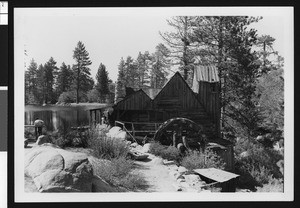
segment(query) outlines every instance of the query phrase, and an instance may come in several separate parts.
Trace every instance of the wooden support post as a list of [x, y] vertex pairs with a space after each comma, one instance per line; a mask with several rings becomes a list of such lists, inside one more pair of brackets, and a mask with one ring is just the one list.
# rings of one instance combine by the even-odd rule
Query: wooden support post
[[134, 124], [132, 123], [131, 122], [132, 126], [132, 131], [134, 138], [135, 136]]

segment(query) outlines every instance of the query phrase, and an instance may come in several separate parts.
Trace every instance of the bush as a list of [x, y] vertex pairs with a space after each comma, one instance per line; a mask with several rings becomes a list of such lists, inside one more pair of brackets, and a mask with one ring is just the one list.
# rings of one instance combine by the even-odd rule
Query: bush
[[256, 187], [258, 193], [259, 192], [283, 192], [284, 190], [284, 184], [282, 179], [278, 179], [271, 177], [269, 177], [268, 183], [262, 185], [264, 186], [260, 187]]
[[110, 184], [115, 186], [120, 187], [120, 186], [133, 191], [143, 187], [146, 183], [144, 179], [138, 175], [131, 173], [131, 171], [134, 167], [134, 162], [125, 158], [127, 157], [121, 156], [117, 158], [114, 158], [110, 161], [103, 163], [95, 165], [94, 172], [95, 170], [95, 174]]
[[[237, 156], [235, 160], [235, 169], [237, 174], [241, 175], [238, 186], [242, 188], [246, 188], [254, 190], [257, 189], [254, 187], [262, 187], [269, 183], [271, 178], [279, 179], [283, 178], [283, 174], [277, 164], [283, 157], [280, 153], [270, 148], [266, 148], [261, 144], [255, 141], [251, 141], [244, 139], [236, 143], [236, 150]], [[242, 157], [238, 155], [243, 151], [247, 151], [247, 156]], [[279, 164], [282, 166], [284, 164]]]
[[129, 152], [129, 148], [125, 141], [107, 137], [106, 135], [106, 131], [105, 130], [99, 131], [94, 128], [89, 131], [89, 133], [88, 146], [92, 149], [93, 149], [95, 156], [101, 158], [109, 159], [121, 157], [125, 157], [127, 156]]
[[94, 89], [93, 89], [89, 91], [88, 90], [87, 96], [88, 102], [92, 103], [93, 102], [99, 102], [99, 94], [98, 90]]
[[65, 131], [63, 134], [59, 132], [56, 132], [51, 135], [52, 141], [55, 144], [62, 148], [71, 147], [81, 147], [86, 148], [88, 145], [88, 141], [87, 143], [88, 137], [88, 135], [84, 132], [80, 132], [76, 130], [73, 130], [66, 133]]
[[63, 104], [72, 103], [76, 102], [76, 93], [73, 91], [69, 92], [64, 92], [60, 95], [58, 99], [58, 103]]
[[180, 153], [178, 149], [172, 146], [167, 146], [163, 145], [158, 142], [152, 142], [150, 146], [149, 152], [155, 155], [162, 157], [163, 159], [179, 161], [180, 159]]
[[203, 152], [197, 151], [199, 150], [189, 151], [186, 156], [184, 156], [181, 162], [181, 165], [185, 167], [189, 170], [204, 168], [215, 168], [224, 169], [225, 167], [225, 163], [216, 153], [211, 150], [208, 150], [208, 149]]
[[[58, 101], [59, 104], [64, 104], [75, 103], [76, 101], [76, 92], [74, 91], [70, 91], [68, 92], [64, 92], [59, 96]], [[86, 93], [87, 92], [81, 92], [80, 90], [79, 95], [80, 102], [87, 102], [88, 100]]]

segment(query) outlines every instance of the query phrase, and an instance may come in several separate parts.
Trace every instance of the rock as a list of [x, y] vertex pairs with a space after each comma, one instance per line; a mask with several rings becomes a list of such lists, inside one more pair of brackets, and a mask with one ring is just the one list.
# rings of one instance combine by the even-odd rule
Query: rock
[[109, 133], [105, 134], [109, 137], [123, 140], [126, 140], [127, 134], [125, 131], [121, 130], [121, 128], [117, 126], [113, 127], [107, 132]]
[[47, 145], [43, 145], [34, 147], [25, 155], [25, 175], [32, 178], [36, 187], [39, 192], [91, 192], [92, 190], [93, 169], [88, 159], [87, 155], [80, 153], [71, 152], [58, 148], [54, 145]]
[[174, 165], [176, 163], [173, 161], [163, 160], [163, 164], [166, 165]]
[[184, 178], [178, 178], [177, 181], [178, 183], [185, 182], [186, 182]]
[[284, 174], [284, 160], [279, 160], [276, 164], [279, 168], [280, 172], [281, 172], [283, 176]]
[[182, 176], [179, 172], [175, 171], [170, 171], [169, 174], [172, 178], [176, 180], [180, 178], [182, 178]]
[[245, 152], [240, 153], [240, 157], [244, 158], [249, 156], [249, 153], [247, 151], [243, 151]]
[[201, 180], [199, 175], [193, 174], [188, 174], [190, 175], [185, 175], [183, 176], [187, 183], [191, 184], [195, 184]]
[[41, 145], [47, 143], [51, 143], [51, 142], [50, 138], [46, 135], [43, 135], [39, 136], [36, 142], [37, 145]]
[[146, 145], [145, 143], [142, 149], [142, 150], [144, 153], [148, 153], [150, 150], [151, 143], [150, 145], [150, 143], [146, 143]]
[[201, 189], [201, 191], [199, 192], [204, 193], [211, 193], [211, 190], [205, 189]]
[[190, 188], [189, 184], [187, 182], [183, 181], [181, 183], [180, 181], [180, 186], [184, 188]]
[[25, 149], [28, 145], [28, 139], [25, 139], [24, 142], [24, 147]]
[[129, 146], [135, 148], [139, 145], [136, 143], [137, 142], [133, 143]]
[[188, 171], [185, 167], [181, 166], [178, 168], [178, 172], [182, 174], [187, 172]]
[[177, 171], [178, 170], [178, 166], [174, 164], [166, 166], [168, 167], [168, 171], [169, 170]]
[[118, 134], [111, 138], [114, 138], [122, 140], [126, 140], [127, 134], [125, 131], [120, 131]]
[[182, 191], [182, 189], [178, 184], [174, 183], [172, 185], [175, 189], [177, 191]]
[[157, 165], [163, 165], [163, 159], [159, 157], [156, 157], [152, 159], [152, 163], [156, 164]]

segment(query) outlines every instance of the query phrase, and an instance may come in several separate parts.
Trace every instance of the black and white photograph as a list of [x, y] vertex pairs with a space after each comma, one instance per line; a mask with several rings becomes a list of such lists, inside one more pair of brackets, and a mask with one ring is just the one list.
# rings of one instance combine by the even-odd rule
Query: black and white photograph
[[14, 52], [15, 136], [14, 140], [15, 202], [46, 202], [61, 201], [65, 202], [140, 201], [241, 201], [246, 200], [269, 201], [293, 201], [294, 159], [293, 110], [293, 87], [294, 59], [293, 24], [294, 12], [292, 7], [164, 7], [108, 8], [66, 7], [32, 8], [14, 8]]

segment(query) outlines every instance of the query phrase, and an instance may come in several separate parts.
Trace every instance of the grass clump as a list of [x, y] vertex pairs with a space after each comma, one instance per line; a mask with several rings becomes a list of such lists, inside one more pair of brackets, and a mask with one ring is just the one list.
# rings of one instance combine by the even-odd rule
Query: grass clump
[[129, 148], [125, 141], [107, 137], [106, 135], [107, 131], [105, 130], [100, 131], [95, 129], [91, 129], [89, 132], [88, 146], [92, 149], [93, 149], [95, 156], [99, 158], [110, 159], [114, 158], [125, 157], [127, 156], [129, 152]]
[[130, 191], [134, 191], [144, 187], [146, 183], [144, 179], [141, 176], [131, 173], [134, 168], [134, 162], [129, 159], [128, 155], [130, 150], [128, 146], [125, 141], [108, 137], [106, 136], [107, 130], [103, 130], [91, 129], [89, 133], [88, 147], [92, 149], [94, 155], [98, 158], [103, 159], [108, 162], [106, 162], [96, 166], [95, 170], [95, 174], [110, 184], [117, 187], [122, 187]]
[[133, 161], [129, 160], [126, 158], [122, 156], [123, 157], [115, 158], [111, 159], [111, 160], [101, 164], [101, 165], [96, 166], [94, 169], [95, 174], [110, 184], [117, 187], [122, 187], [128, 190], [133, 191], [137, 190], [143, 187], [146, 183], [144, 179], [138, 175], [131, 173], [131, 171], [134, 167], [134, 165]]
[[157, 156], [159, 156], [163, 158], [164, 159], [170, 160], [179, 161], [181, 156], [179, 150], [175, 147], [171, 146], [167, 146], [163, 145], [158, 142], [152, 142], [150, 146], [149, 152]]
[[188, 153], [182, 158], [181, 165], [185, 167], [189, 170], [204, 168], [215, 168], [224, 169], [225, 167], [225, 163], [216, 153], [211, 150], [208, 150], [208, 149], [203, 152], [202, 152], [198, 150], [188, 151]]
[[[239, 140], [241, 141], [237, 141], [236, 146], [235, 172], [241, 176], [237, 185], [241, 188], [245, 188], [249, 189], [253, 191], [276, 191], [283, 190], [283, 181], [282, 183], [283, 175], [283, 163], [279, 163], [279, 161], [283, 161], [283, 156], [277, 151], [271, 148], [265, 147], [261, 144], [255, 141], [251, 141], [244, 139]], [[240, 152], [247, 152], [246, 156], [241, 156]]]

